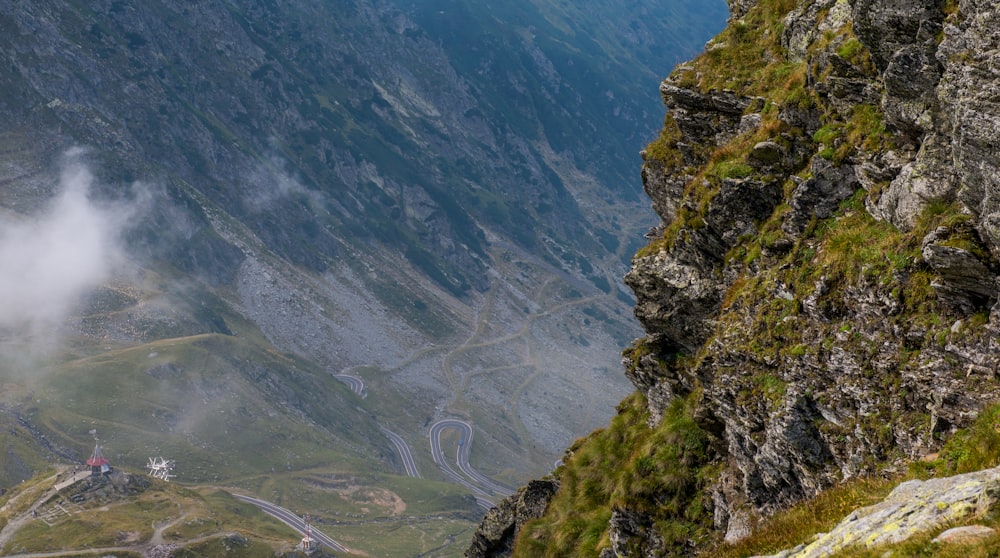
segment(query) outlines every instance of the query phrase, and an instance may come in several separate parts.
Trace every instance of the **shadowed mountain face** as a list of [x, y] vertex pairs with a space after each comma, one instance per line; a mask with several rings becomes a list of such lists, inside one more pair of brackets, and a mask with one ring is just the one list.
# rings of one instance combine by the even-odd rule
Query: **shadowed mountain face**
[[[229, 433], [205, 434], [185, 387], [203, 391], [205, 405], [226, 391], [211, 377], [232, 378], [234, 399], [221, 408], [255, 417], [288, 416], [273, 420], [271, 445], [303, 435], [297, 429], [310, 424], [349, 450], [345, 462], [371, 462], [388, 473], [398, 469], [398, 458], [373, 421], [392, 427], [409, 440], [427, 476], [435, 474], [426, 445], [426, 426], [437, 417], [460, 415], [480, 428], [472, 457], [486, 473], [516, 482], [547, 469], [570, 440], [605, 422], [628, 385], [617, 369], [617, 352], [636, 332], [619, 278], [653, 216], [640, 197], [637, 152], [661, 124], [657, 84], [669, 67], [698, 49], [726, 17], [724, 3], [601, 0], [578, 5], [537, 0], [495, 3], [427, 1], [69, 2], [6, 2], [0, 9], [0, 202], [3, 225], [41, 222], [54, 211], [51, 200], [85, 177], [80, 195], [111, 228], [100, 268], [51, 319], [39, 321], [28, 313], [0, 321], [5, 330], [6, 373], [20, 389], [5, 391], [8, 412], [60, 447], [36, 452], [66, 458], [87, 452], [86, 430], [115, 431], [125, 418], [90, 406], [107, 394], [92, 372], [66, 396], [65, 374], [84, 369], [146, 374], [136, 390], [157, 388], [156, 395], [118, 407], [138, 430], [120, 438], [184, 452], [180, 431], [204, 451]], [[326, 381], [328, 371], [361, 375], [369, 384], [364, 402]], [[31, 467], [27, 456], [2, 471], [7, 480], [22, 478]], [[62, 404], [28, 405], [37, 388]], [[314, 467], [317, 457], [298, 463], [291, 449], [283, 467]], [[374, 434], [337, 437], [346, 424]], [[227, 443], [227, 451], [258, 451], [248, 444]], [[77, 233], [59, 237], [76, 254]], [[237, 471], [223, 470], [198, 478], [227, 478]], [[86, 428], [65, 426], [70, 418], [90, 421]], [[336, 394], [325, 402], [313, 396], [325, 388]], [[73, 276], [73, 266], [47, 275]], [[219, 464], [198, 453], [206, 469]], [[51, 299], [38, 281], [40, 299]]]

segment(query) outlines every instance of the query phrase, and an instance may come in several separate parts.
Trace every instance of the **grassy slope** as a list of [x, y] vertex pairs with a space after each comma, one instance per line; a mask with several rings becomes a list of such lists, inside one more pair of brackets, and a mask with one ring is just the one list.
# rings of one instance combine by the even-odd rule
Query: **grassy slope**
[[[69, 502], [66, 495], [74, 490], [66, 489], [63, 496], [47, 499], [37, 507], [44, 518], [58, 499], [69, 512], [54, 519], [52, 526], [40, 520], [29, 520], [8, 541], [2, 553], [38, 552], [109, 547], [136, 547], [150, 542], [154, 527], [165, 526], [162, 533], [164, 543], [181, 545], [192, 556], [272, 556], [275, 551], [290, 551], [301, 535], [252, 506], [233, 498], [229, 491], [212, 486], [190, 486], [153, 480], [149, 486], [127, 497], [100, 498], [77, 505]], [[357, 551], [379, 556], [409, 556], [416, 552], [432, 552], [440, 556], [459, 556], [463, 547], [454, 541], [466, 538], [474, 526], [471, 498], [455, 485], [374, 474], [363, 477], [323, 470], [300, 473], [269, 475], [241, 481], [242, 490], [251, 489], [297, 513], [310, 513], [317, 528]], [[50, 470], [7, 492], [1, 500], [0, 526], [29, 511], [56, 479]], [[247, 539], [247, 544], [226, 552], [223, 542], [234, 534]]]
[[[222, 532], [238, 532], [253, 536], [258, 542], [268, 547], [286, 545], [297, 538], [295, 532], [258, 511], [256, 507], [240, 502], [227, 493], [216, 489], [193, 490], [176, 484], [154, 481], [148, 488], [126, 499], [95, 501], [78, 506], [64, 502], [65, 507], [77, 513], [60, 518], [51, 526], [40, 520], [29, 521], [8, 542], [3, 552], [38, 552], [95, 547], [128, 546], [148, 542], [153, 533], [153, 524], [174, 523], [163, 532], [165, 543], [201, 538], [216, 538]], [[5, 495], [4, 522], [29, 510], [43, 490], [52, 485], [52, 476], [45, 474], [31, 480], [26, 488], [20, 488]], [[51, 500], [38, 508], [43, 511], [51, 506]]]
[[54, 366], [32, 385], [24, 410], [31, 421], [44, 427], [55, 441], [85, 455], [92, 445], [88, 431], [96, 428], [110, 459], [127, 467], [142, 468], [148, 456], [161, 455], [180, 459], [178, 473], [187, 481], [223, 480], [265, 471], [337, 464], [350, 469], [365, 470], [376, 457], [365, 445], [371, 440], [381, 440], [373, 421], [355, 411], [343, 385], [299, 360], [265, 350], [242, 339], [213, 333], [183, 338], [167, 339], [81, 358]]
[[685, 401], [677, 400], [657, 427], [652, 429], [646, 426], [648, 418], [644, 399], [637, 394], [625, 400], [609, 427], [595, 432], [569, 449], [564, 464], [557, 472], [561, 485], [544, 518], [530, 523], [520, 533], [515, 556], [578, 557], [593, 556], [608, 545], [607, 529], [613, 508], [627, 508], [653, 514], [657, 521], [655, 528], [671, 544], [684, 544], [688, 540], [705, 541], [711, 536], [711, 515], [704, 506], [705, 495], [702, 491], [714, 468], [707, 462], [709, 437], [694, 425], [691, 414], [694, 397]]
[[[273, 535], [276, 528], [269, 519], [241, 520], [251, 509], [203, 483], [234, 488], [261, 496], [300, 513], [311, 513], [323, 530], [349, 546], [379, 556], [409, 556], [414, 548], [444, 556], [461, 555], [463, 534], [472, 530], [481, 512], [463, 487], [437, 481], [396, 476], [395, 453], [372, 418], [374, 398], [360, 399], [325, 372], [296, 357], [275, 351], [252, 325], [220, 304], [199, 311], [194, 323], [185, 311], [175, 320], [150, 320], [148, 336], [206, 331], [218, 323], [235, 334], [201, 333], [124, 345], [109, 339], [102, 345], [86, 335], [65, 338], [65, 351], [18, 367], [10, 363], [3, 367], [5, 412], [0, 418], [7, 427], [0, 435], [7, 448], [0, 458], [4, 486], [11, 486], [56, 462], [80, 463], [94, 447], [89, 431], [96, 428], [106, 455], [118, 469], [142, 471], [148, 457], [159, 456], [177, 460], [176, 483], [160, 490], [169, 504], [149, 500], [149, 494], [92, 517], [72, 516], [52, 527], [33, 523], [11, 543], [29, 551], [113, 544], [121, 531], [134, 532], [147, 539], [150, 524], [170, 520], [178, 506], [189, 514], [173, 538], [169, 529], [165, 534], [168, 543], [210, 537], [189, 547], [194, 556], [214, 556], [222, 546], [216, 533], [231, 528], [250, 537], [251, 545], [239, 550], [241, 556], [271, 556], [275, 545], [293, 545], [298, 535]], [[84, 312], [84, 323], [114, 330], [117, 324], [144, 324], [138, 309], [169, 299], [173, 308], [190, 303], [158, 291], [154, 280], [136, 300], [101, 292], [94, 305], [100, 312]], [[208, 504], [173, 494], [183, 486], [204, 495]], [[422, 472], [433, 477], [432, 463], [422, 463]], [[55, 450], [39, 448], [39, 440]], [[210, 303], [212, 297], [194, 297]]]

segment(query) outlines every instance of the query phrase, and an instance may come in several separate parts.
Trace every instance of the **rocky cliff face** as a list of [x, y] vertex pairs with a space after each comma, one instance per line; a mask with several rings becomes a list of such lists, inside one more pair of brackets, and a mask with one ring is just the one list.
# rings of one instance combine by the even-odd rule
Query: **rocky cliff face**
[[[998, 276], [1000, 249], [998, 220], [1000, 108], [993, 96], [999, 77], [993, 65], [1000, 42], [996, 5], [986, 1], [892, 0], [733, 0], [729, 27], [695, 60], [677, 67], [660, 88], [669, 111], [662, 136], [644, 152], [643, 184], [663, 222], [635, 258], [626, 280], [637, 296], [636, 315], [648, 333], [625, 352], [626, 373], [643, 396], [637, 405], [646, 422], [633, 428], [663, 433], [667, 417], [682, 400], [711, 446], [690, 465], [704, 480], [690, 489], [688, 509], [663, 511], [664, 494], [671, 494], [668, 479], [658, 488], [637, 492], [611, 486], [603, 491], [604, 524], [589, 548], [603, 556], [678, 556], [714, 537], [741, 539], [757, 520], [845, 479], [894, 471], [904, 463], [931, 453], [1000, 395]], [[632, 475], [642, 474], [643, 448], [632, 448], [616, 466]], [[710, 513], [712, 535], [697, 529], [673, 538], [679, 524], [704, 528], [709, 521], [690, 512], [694, 504]], [[554, 533], [539, 523], [522, 536], [523, 548], [531, 548], [540, 532]], [[578, 447], [568, 457], [564, 475], [579, 476]], [[567, 517], [557, 494], [547, 517]]]

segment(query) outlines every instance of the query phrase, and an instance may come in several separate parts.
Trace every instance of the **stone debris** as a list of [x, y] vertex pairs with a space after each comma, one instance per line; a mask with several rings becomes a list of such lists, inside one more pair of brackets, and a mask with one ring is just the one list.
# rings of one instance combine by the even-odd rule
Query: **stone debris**
[[144, 553], [144, 558], [169, 558], [173, 555], [174, 551], [180, 548], [177, 544], [163, 544], [154, 546]]
[[982, 525], [965, 525], [967, 526], [951, 528], [934, 538], [933, 542], [944, 544], [973, 544], [981, 542], [997, 534], [996, 529]]
[[996, 535], [996, 530], [987, 526], [979, 525], [969, 525], [946, 530], [936, 537], [932, 542], [938, 543], [955, 544], [973, 544], [981, 542]]

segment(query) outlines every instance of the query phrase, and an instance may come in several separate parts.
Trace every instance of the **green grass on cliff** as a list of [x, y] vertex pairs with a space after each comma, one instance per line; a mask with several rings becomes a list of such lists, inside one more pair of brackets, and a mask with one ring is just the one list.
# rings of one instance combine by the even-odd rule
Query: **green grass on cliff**
[[[972, 251], [982, 249], [974, 238], [964, 232], [963, 225], [968, 219], [955, 204], [942, 202], [928, 204], [911, 231], [900, 231], [884, 221], [875, 220], [863, 207], [869, 192], [859, 188], [831, 218], [811, 223], [802, 237], [781, 260], [765, 260], [763, 254], [772, 249], [773, 238], [767, 231], [779, 230], [784, 217], [780, 208], [768, 222], [761, 225], [761, 234], [734, 248], [727, 257], [747, 262], [746, 273], [733, 283], [723, 301], [719, 335], [749, 354], [762, 358], [802, 357], [830, 346], [802, 345], [803, 330], [788, 318], [802, 313], [801, 300], [816, 293], [821, 282], [824, 290], [817, 298], [817, 304], [833, 315], [846, 315], [846, 292], [864, 284], [881, 291], [902, 307], [898, 323], [917, 323], [927, 327], [925, 343], [941, 343], [940, 335], [952, 336], [947, 323], [939, 317], [931, 273], [921, 261], [921, 243], [926, 234], [940, 227], [956, 231], [951, 242]], [[826, 323], [827, 339], [838, 344], [845, 344], [844, 332], [857, 328], [846, 316]], [[777, 285], [782, 285], [797, 296], [793, 301], [771, 296]], [[974, 317], [967, 320], [970, 327], [981, 322]]]
[[747, 556], [773, 553], [809, 542], [815, 534], [825, 532], [833, 527], [853, 510], [876, 503], [886, 496], [894, 485], [891, 481], [880, 479], [858, 479], [824, 492], [814, 498], [780, 513], [756, 526], [752, 534], [739, 542], [731, 544], [718, 543], [699, 555], [715, 558], [743, 558]]
[[648, 415], [645, 398], [636, 393], [619, 405], [619, 412], [607, 429], [597, 431], [574, 444], [568, 452], [563, 466], [557, 472], [561, 485], [544, 518], [527, 524], [520, 534], [514, 557], [592, 557], [609, 546], [608, 525], [613, 509], [627, 509], [648, 515], [656, 524], [650, 525], [678, 555], [683, 555], [689, 541], [705, 541], [710, 537], [712, 518], [707, 508], [708, 497], [704, 492], [706, 480], [715, 469], [707, 465], [710, 453], [708, 435], [696, 426], [692, 417], [696, 396], [675, 400], [660, 423], [652, 429], [647, 426]]
[[785, 16], [798, 5], [798, 0], [762, 0], [740, 20], [732, 22], [719, 36], [708, 44], [706, 51], [695, 63], [703, 68], [698, 85], [701, 90], [716, 90], [729, 89], [744, 94], [769, 88], [767, 67], [773, 62], [784, 58], [780, 41]]

